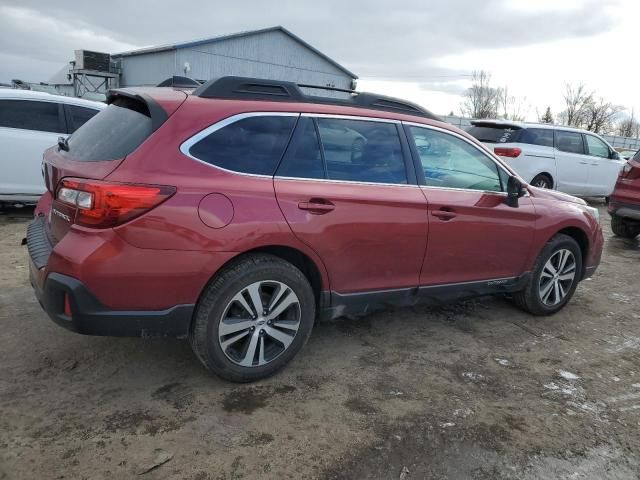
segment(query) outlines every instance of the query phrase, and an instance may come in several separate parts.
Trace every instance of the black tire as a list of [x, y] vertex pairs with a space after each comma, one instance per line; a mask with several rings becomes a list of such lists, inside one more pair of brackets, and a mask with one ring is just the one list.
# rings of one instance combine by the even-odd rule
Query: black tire
[[[250, 382], [271, 376], [290, 361], [306, 343], [312, 331], [316, 311], [314, 294], [308, 280], [300, 270], [291, 264], [275, 256], [264, 254], [252, 254], [243, 257], [219, 273], [206, 288], [197, 305], [190, 334], [190, 342], [195, 354], [207, 369], [224, 379], [235, 382]], [[262, 281], [272, 281], [281, 282], [290, 288], [297, 297], [299, 308], [299, 325], [292, 342], [279, 355], [264, 365], [242, 366], [228, 358], [219, 341], [219, 326], [234, 296], [250, 285]]]
[[[582, 277], [582, 253], [579, 245], [572, 237], [562, 234], [557, 234], [544, 246], [537, 258], [532, 272], [526, 287], [513, 295], [513, 299], [516, 305], [528, 312], [534, 315], [541, 316], [554, 314], [564, 307], [572, 297], [579, 282]], [[564, 297], [556, 305], [549, 305], [542, 301], [540, 290], [541, 280], [545, 266], [549, 260], [561, 250], [569, 250], [573, 255], [575, 263], [575, 275], [573, 280]]]
[[632, 239], [636, 237], [640, 234], [640, 225], [630, 225], [628, 221], [626, 221], [622, 218], [616, 215], [612, 215], [611, 220], [611, 226], [612, 230], [615, 235], [623, 238]]
[[533, 186], [540, 188], [551, 189], [553, 186], [553, 182], [550, 176], [546, 174], [537, 174], [532, 180], [530, 184]]

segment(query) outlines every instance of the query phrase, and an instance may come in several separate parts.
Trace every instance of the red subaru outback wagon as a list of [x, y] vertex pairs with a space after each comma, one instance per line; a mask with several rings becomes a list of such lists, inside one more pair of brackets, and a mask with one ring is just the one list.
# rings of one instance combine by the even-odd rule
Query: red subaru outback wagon
[[378, 306], [447, 300], [508, 291], [519, 306], [537, 316], [555, 313], [570, 301], [579, 281], [593, 274], [600, 260], [603, 240], [597, 211], [571, 196], [527, 186], [512, 170], [471, 136], [442, 122], [426, 110], [401, 100], [366, 93], [330, 92], [345, 98], [310, 95], [308, 85], [226, 76], [189, 91], [166, 87], [113, 90], [108, 97], [108, 107], [64, 141], [44, 153], [43, 172], [48, 191], [39, 203], [27, 236], [33, 288], [44, 309], [57, 324], [79, 333], [96, 335], [188, 337], [198, 358], [210, 370], [231, 381], [251, 381], [270, 375], [290, 361], [306, 342], [316, 319], [368, 312]]

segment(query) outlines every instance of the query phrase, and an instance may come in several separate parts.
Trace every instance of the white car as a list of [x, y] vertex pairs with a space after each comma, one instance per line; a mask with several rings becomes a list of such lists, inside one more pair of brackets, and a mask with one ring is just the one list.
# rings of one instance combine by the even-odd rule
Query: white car
[[43, 151], [56, 144], [60, 136], [66, 137], [107, 106], [104, 104], [72, 97], [53, 95], [48, 93], [6, 88], [0, 88], [0, 202], [19, 203], [29, 203], [36, 202], [45, 190], [41, 169]]
[[601, 137], [591, 132], [575, 128], [553, 125], [495, 120], [474, 120], [468, 132], [482, 142], [515, 169], [522, 178], [534, 186], [553, 189], [576, 196], [595, 196], [608, 197], [613, 190], [620, 170], [626, 163], [615, 150]]

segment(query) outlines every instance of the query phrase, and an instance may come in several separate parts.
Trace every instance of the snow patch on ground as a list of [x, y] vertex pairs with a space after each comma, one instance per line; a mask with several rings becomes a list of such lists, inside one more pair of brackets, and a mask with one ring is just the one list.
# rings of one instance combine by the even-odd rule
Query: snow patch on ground
[[579, 376], [571, 372], [564, 370], [558, 370], [557, 372], [559, 376], [566, 380], [572, 381], [576, 380], [580, 378]]

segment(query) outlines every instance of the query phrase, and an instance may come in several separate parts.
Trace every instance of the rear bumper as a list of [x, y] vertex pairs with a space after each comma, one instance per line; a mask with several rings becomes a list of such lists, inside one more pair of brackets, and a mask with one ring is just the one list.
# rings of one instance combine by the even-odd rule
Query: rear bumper
[[640, 221], [640, 204], [635, 204], [611, 200], [608, 209], [609, 214], [638, 221]]
[[[87, 288], [77, 279], [57, 273], [49, 273], [41, 288], [34, 274], [34, 266], [32, 262], [31, 271], [31, 282], [41, 306], [55, 323], [69, 330], [85, 335], [144, 337], [162, 336], [183, 338], [187, 337], [194, 308], [194, 304], [178, 305], [165, 310], [153, 311], [116, 311], [105, 308]], [[65, 315], [65, 296], [67, 296], [71, 315]]]

